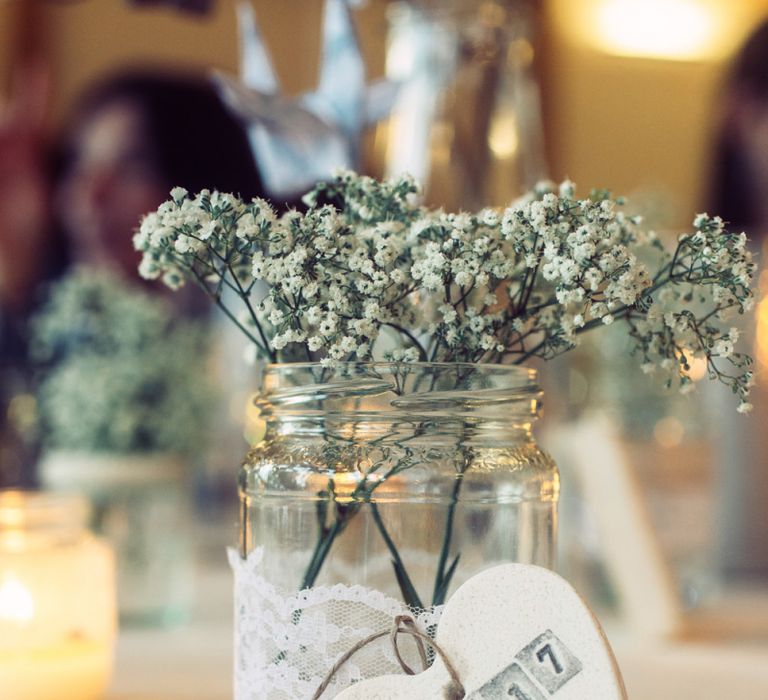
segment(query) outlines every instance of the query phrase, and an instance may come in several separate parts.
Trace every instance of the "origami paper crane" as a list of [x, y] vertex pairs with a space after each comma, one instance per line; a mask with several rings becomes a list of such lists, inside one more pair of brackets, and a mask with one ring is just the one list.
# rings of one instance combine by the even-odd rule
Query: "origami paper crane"
[[359, 164], [361, 136], [365, 127], [385, 117], [393, 106], [398, 86], [391, 81], [381, 80], [370, 85], [366, 83], [365, 69], [352, 19], [348, 0], [326, 0], [323, 23], [321, 70], [317, 89], [294, 98], [281, 95], [279, 83], [257, 24], [253, 6], [244, 0], [237, 7], [241, 47], [241, 79], [218, 72], [214, 74], [222, 96], [236, 114], [249, 124], [249, 138], [268, 194], [273, 197], [292, 197], [308, 189], [319, 180], [326, 178], [338, 167], [357, 168]]

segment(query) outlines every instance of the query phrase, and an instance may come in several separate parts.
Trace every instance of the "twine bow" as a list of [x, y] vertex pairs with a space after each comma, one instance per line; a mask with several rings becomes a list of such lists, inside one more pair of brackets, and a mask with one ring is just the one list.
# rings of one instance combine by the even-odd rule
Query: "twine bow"
[[391, 629], [373, 634], [359, 641], [338, 659], [318, 687], [311, 700], [318, 700], [329, 686], [337, 672], [358, 651], [376, 640], [388, 635], [390, 639], [396, 657], [403, 671], [408, 675], [417, 674], [403, 659], [398, 646], [398, 635], [403, 634], [409, 635], [415, 639], [422, 665], [422, 671], [427, 669], [427, 656], [425, 646], [425, 642], [440, 656], [451, 678], [451, 684], [445, 689], [445, 700], [462, 700], [465, 696], [465, 691], [455, 668], [444, 651], [432, 638], [418, 630], [413, 618], [407, 615], [400, 615], [395, 617]]

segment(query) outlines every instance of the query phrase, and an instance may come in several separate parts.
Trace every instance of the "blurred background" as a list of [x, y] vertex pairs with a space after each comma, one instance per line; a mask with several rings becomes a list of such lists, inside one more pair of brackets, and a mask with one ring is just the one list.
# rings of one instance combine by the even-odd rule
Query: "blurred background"
[[[506, 204], [541, 177], [574, 180], [582, 194], [603, 186], [625, 196], [664, 237], [680, 233], [705, 208], [748, 230], [757, 253], [768, 225], [763, 199], [768, 201], [768, 169], [757, 156], [733, 163], [724, 156], [732, 139], [750, 153], [768, 154], [768, 33], [753, 42], [749, 61], [738, 52], [768, 17], [768, 0], [412, 0], [370, 0], [349, 4], [356, 41], [341, 18], [329, 29], [320, 0], [133, 0], [0, 0], [0, 258], [3, 438], [0, 442], [0, 486], [80, 482], [96, 506], [97, 528], [118, 543], [142, 523], [144, 540], [125, 542], [129, 571], [156, 557], [179, 565], [161, 595], [158, 581], [168, 574], [151, 566], [123, 607], [129, 618], [170, 625], [201, 616], [191, 589], [221, 586], [224, 544], [235, 541], [235, 469], [255, 428], [245, 409], [257, 374], [239, 363], [243, 348], [222, 330], [213, 349], [198, 348], [200, 327], [218, 325], [193, 293], [171, 301], [133, 276], [134, 255], [120, 248], [140, 215], [157, 207], [171, 186], [213, 187], [270, 196], [285, 207], [340, 160], [376, 177], [408, 169], [425, 181], [428, 202], [454, 209]], [[632, 492], [643, 505], [638, 527], [650, 526], [651, 549], [670, 578], [677, 612], [706, 607], [737, 592], [749, 610], [761, 609], [768, 582], [768, 454], [763, 427], [768, 412], [762, 362], [768, 361], [768, 306], [760, 301], [755, 320], [742, 325], [759, 361], [754, 416], [737, 418], [730, 397], [703, 385], [692, 397], [671, 396], [651, 389], [627, 359], [620, 333], [584, 347], [546, 370], [547, 411], [542, 442], [557, 453], [561, 424], [580, 424], [602, 415], [606, 440], [616, 440]], [[112, 412], [118, 401], [142, 402], [118, 385], [77, 441], [59, 413], [90, 419], [60, 393], [92, 376], [114, 350], [100, 347], [92, 364], [50, 378], [72, 343], [50, 318], [74, 318], [96, 305], [105, 328], [121, 317], [135, 324], [135, 337], [152, 338], [165, 323], [186, 334], [192, 379], [174, 378], [175, 388], [204, 375], [212, 379], [209, 395], [169, 399], [169, 405], [200, 406], [177, 421], [206, 427], [207, 445], [191, 448], [188, 436], [153, 436]], [[605, 553], [613, 521], [600, 519], [614, 492], [584, 487], [577, 458], [561, 447], [564, 488], [561, 528], [562, 569], [598, 610], [621, 617], [627, 591], [611, 570], [647, 564]], [[148, 311], [132, 316], [104, 291], [118, 284], [73, 283], [69, 272], [81, 264], [111, 272]], [[210, 138], [211, 152], [254, 155], [254, 162], [205, 160], [189, 166], [189, 151]], [[217, 122], [197, 119], [217, 89], [227, 107]], [[629, 672], [639, 696], [648, 658], [627, 653]], [[768, 614], [741, 636], [768, 641]], [[123, 641], [135, 664], [154, 642]], [[162, 109], [161, 94], [177, 109], [164, 123], [152, 116]], [[129, 673], [118, 657], [118, 681], [139, 693]], [[217, 140], [229, 118], [238, 135], [226, 145]], [[137, 454], [154, 459], [159, 452], [173, 459], [136, 467]], [[124, 471], [146, 475], [140, 485], [123, 483]], [[199, 531], [194, 547], [177, 533]], [[83, 451], [98, 459], [83, 472]], [[142, 586], [157, 605], [153, 607], [141, 601]], [[238, 75], [259, 99], [233, 82]], [[133, 144], [117, 154], [109, 150], [116, 144]], [[80, 330], [94, 321], [72, 321]]]
[[[533, 4], [536, 20], [536, 72], [541, 85], [547, 160], [552, 178], [570, 177], [584, 189], [605, 184], [624, 194], [647, 191], [667, 198], [670, 226], [687, 226], [690, 213], [701, 206], [726, 66], [730, 58], [768, 11], [768, 5], [760, 0], [674, 0], [670, 3], [623, 0], [546, 0]], [[80, 93], [102, 75], [127, 65], [158, 65], [238, 72], [239, 60], [235, 0], [218, 0], [207, 14], [183, 13], [161, 3], [130, 3], [123, 0], [30, 2], [6, 0], [0, 6], [0, 73], [6, 96], [18, 64], [32, 53], [47, 63], [51, 82], [47, 128], [58, 129]], [[296, 94], [316, 87], [321, 43], [322, 2], [273, 2], [253, 0], [276, 71], [286, 93]], [[386, 73], [387, 18], [393, 3], [370, 0], [354, 12], [366, 66], [371, 79]], [[376, 166], [375, 134], [368, 134], [368, 169]], [[657, 16], [672, 7], [661, 28]]]

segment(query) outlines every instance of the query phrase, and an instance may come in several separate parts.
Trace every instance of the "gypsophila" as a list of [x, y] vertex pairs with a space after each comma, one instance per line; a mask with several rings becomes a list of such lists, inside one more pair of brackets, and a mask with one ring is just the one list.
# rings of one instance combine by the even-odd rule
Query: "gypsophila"
[[[31, 349], [40, 377], [36, 395], [47, 448], [55, 449], [121, 453], [156, 452], [196, 455], [203, 445], [214, 392], [206, 381], [207, 335], [199, 323], [177, 320], [166, 301], [152, 296], [108, 272], [85, 268], [72, 271], [53, 286], [49, 302], [31, 319]], [[173, 196], [183, 197], [180, 191], [174, 191]]]
[[[623, 201], [602, 190], [577, 200], [573, 183], [543, 183], [505, 209], [455, 214], [418, 206], [419, 187], [409, 176], [383, 182], [344, 171], [305, 196], [307, 211], [278, 214], [265, 200], [242, 201], [230, 195], [204, 191], [193, 197], [177, 187], [170, 200], [144, 219], [134, 241], [143, 254], [140, 273], [176, 288], [186, 280], [198, 282], [250, 338], [258, 354], [273, 360], [367, 361], [371, 360], [522, 363], [534, 357], [552, 358], [576, 346], [582, 333], [619, 321], [626, 323], [641, 370], [689, 392], [688, 369], [693, 358], [706, 358], [710, 376], [728, 385], [740, 399], [739, 411], [747, 411], [752, 359], [736, 350], [737, 333], [728, 319], [752, 308], [751, 282], [755, 269], [743, 235], [728, 232], [719, 218], [698, 214], [691, 233], [680, 237], [675, 250], [667, 253], [655, 234], [642, 230], [639, 219], [622, 212]], [[238, 295], [251, 320], [247, 325], [222, 302], [225, 287]], [[656, 261], [652, 270], [643, 262], [650, 256]]]

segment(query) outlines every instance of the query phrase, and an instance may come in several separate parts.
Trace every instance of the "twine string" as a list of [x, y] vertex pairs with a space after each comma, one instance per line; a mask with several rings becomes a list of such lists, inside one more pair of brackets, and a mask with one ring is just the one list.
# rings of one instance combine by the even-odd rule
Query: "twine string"
[[406, 628], [404, 632], [411, 634], [416, 643], [423, 671], [428, 667], [427, 655], [423, 639], [417, 634], [412, 634], [419, 632], [413, 619], [407, 615], [401, 615], [394, 618], [394, 623], [390, 632], [390, 639], [396, 657], [401, 667], [407, 675], [415, 675], [416, 673], [405, 661], [402, 657], [397, 640], [398, 633], [400, 632], [400, 623]]
[[405, 674], [412, 675], [416, 673], [404, 660], [400, 652], [397, 637], [401, 634], [405, 634], [415, 638], [423, 670], [427, 669], [427, 660], [425, 644], [431, 646], [440, 657], [444, 664], [451, 678], [451, 684], [446, 690], [446, 700], [462, 700], [465, 695], [465, 691], [455, 668], [442, 648], [432, 638], [418, 630], [413, 618], [407, 615], [399, 615], [394, 618], [393, 625], [390, 630], [375, 633], [359, 641], [339, 658], [322, 681], [313, 695], [312, 700], [318, 700], [329, 686], [336, 674], [351, 658], [357, 652], [382, 637], [389, 636], [396, 657]]

